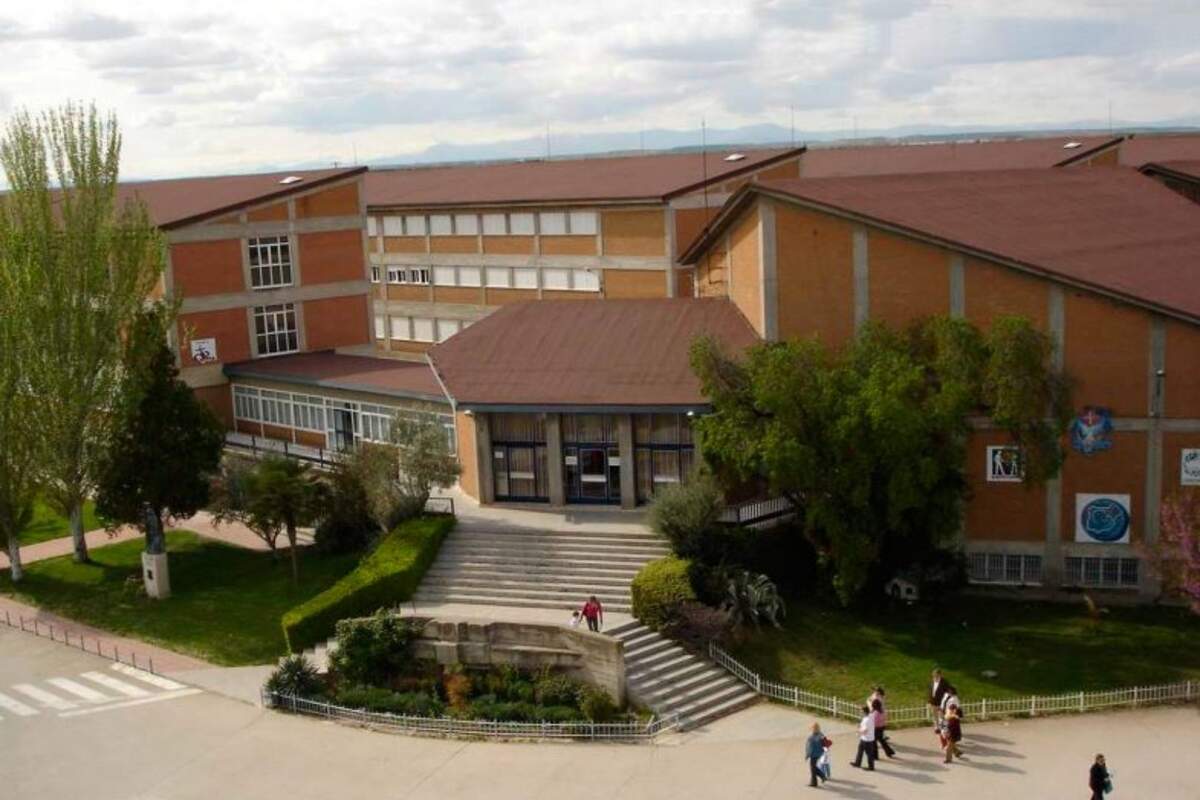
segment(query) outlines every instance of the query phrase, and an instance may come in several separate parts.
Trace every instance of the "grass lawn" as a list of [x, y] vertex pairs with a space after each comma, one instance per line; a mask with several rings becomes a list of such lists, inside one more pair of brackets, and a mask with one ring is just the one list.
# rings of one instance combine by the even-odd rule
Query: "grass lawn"
[[90, 554], [95, 564], [79, 565], [66, 556], [27, 565], [24, 581], [14, 587], [6, 572], [0, 576], [0, 592], [72, 619], [224, 665], [246, 665], [270, 662], [286, 652], [280, 619], [285, 611], [324, 590], [356, 566], [358, 554], [334, 556], [301, 555], [300, 587], [292, 587], [286, 552], [275, 563], [269, 553], [243, 549], [197, 536], [189, 531], [167, 532], [172, 597], [164, 601], [150, 600], [139, 593], [143, 541], [139, 539], [93, 549]]
[[[70, 535], [68, 519], [59, 515], [41, 500], [36, 500], [34, 506], [33, 518], [30, 523], [20, 534], [20, 544], [25, 546]], [[83, 524], [85, 532], [98, 529], [104, 526], [104, 521], [96, 516], [93, 501], [86, 501], [83, 508]]]
[[[765, 627], [734, 648], [735, 656], [765, 676], [850, 700], [865, 698], [874, 685], [883, 684], [893, 707], [923, 704], [930, 671], [939, 666], [966, 700], [1102, 689], [1200, 679], [1200, 620], [1181, 608], [1114, 608], [1098, 622], [1091, 621], [1082, 606], [964, 597], [941, 609], [878, 606], [866, 612], [815, 606], [811, 600], [791, 600], [784, 630]], [[984, 670], [995, 670], [999, 676], [990, 680], [981, 676]]]

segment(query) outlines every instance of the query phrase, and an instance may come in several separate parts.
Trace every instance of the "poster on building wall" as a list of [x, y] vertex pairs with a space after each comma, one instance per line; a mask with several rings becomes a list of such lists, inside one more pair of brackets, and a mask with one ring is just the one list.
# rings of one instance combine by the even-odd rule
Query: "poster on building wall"
[[1180, 484], [1190, 486], [1200, 486], [1200, 448], [1183, 448], [1181, 458], [1181, 463]]
[[1019, 448], [1012, 446], [988, 446], [986, 459], [987, 463], [986, 481], [991, 482], [1022, 482], [1024, 475]]
[[1107, 544], [1126, 544], [1130, 542], [1131, 505], [1130, 494], [1097, 494], [1079, 493], [1075, 495], [1076, 542]]
[[1085, 406], [1080, 414], [1070, 424], [1070, 436], [1072, 448], [1084, 455], [1090, 455], [1108, 450], [1112, 447], [1112, 427], [1111, 412], [1106, 408], [1095, 406]]
[[217, 349], [215, 338], [205, 338], [201, 339], [193, 339], [190, 343], [190, 350], [192, 361], [198, 364], [212, 363], [217, 361]]

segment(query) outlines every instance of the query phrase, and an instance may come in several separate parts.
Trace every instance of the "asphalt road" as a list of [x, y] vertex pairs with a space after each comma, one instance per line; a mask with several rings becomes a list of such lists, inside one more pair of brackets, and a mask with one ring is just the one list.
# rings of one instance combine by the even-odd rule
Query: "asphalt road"
[[945, 767], [927, 730], [903, 731], [893, 736], [902, 757], [869, 774], [849, 768], [854, 736], [843, 723], [827, 726], [835, 741], [835, 779], [820, 791], [807, 789], [801, 736], [810, 719], [781, 707], [759, 706], [690, 735], [674, 737], [657, 745], [511, 744], [437, 740], [387, 735], [266, 711], [222, 695], [112, 668], [111, 662], [20, 632], [0, 628], [0, 796], [6, 800], [120, 800], [380, 798], [656, 798], [789, 798], [826, 795], [859, 800], [894, 799], [1025, 800], [1085, 798], [1085, 771], [1095, 751], [1104, 750], [1116, 775], [1116, 797], [1197, 800], [1200, 786], [1190, 763], [1200, 739], [1196, 707], [967, 726], [967, 761]]

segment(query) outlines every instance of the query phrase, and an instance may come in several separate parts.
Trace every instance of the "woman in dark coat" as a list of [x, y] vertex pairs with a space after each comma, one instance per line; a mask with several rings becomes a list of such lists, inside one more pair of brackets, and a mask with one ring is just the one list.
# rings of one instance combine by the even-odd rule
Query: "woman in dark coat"
[[1094, 762], [1089, 771], [1089, 789], [1092, 791], [1091, 800], [1103, 800], [1105, 788], [1109, 780], [1109, 774], [1106, 767], [1105, 757], [1101, 754], [1097, 754]]

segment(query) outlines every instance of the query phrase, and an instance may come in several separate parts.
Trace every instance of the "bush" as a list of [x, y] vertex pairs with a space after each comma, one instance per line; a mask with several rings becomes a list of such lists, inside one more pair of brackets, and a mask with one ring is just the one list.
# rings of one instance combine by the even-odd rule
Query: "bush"
[[688, 601], [679, 605], [673, 618], [664, 629], [664, 633], [690, 650], [705, 653], [710, 642], [722, 645], [726, 644], [732, 627], [732, 622], [728, 611], [712, 607], [699, 602]]
[[619, 713], [619, 709], [608, 693], [601, 689], [588, 685], [583, 685], [579, 693], [579, 708], [585, 718], [591, 721], [600, 723], [612, 721]]
[[721, 490], [711, 475], [698, 470], [686, 482], [671, 486], [657, 492], [649, 509], [649, 521], [651, 528], [663, 536], [670, 542], [673, 552], [681, 558], [697, 559], [709, 564], [719, 559], [713, 551], [722, 533], [719, 519], [724, 507]]
[[786, 608], [773, 582], [765, 575], [741, 570], [732, 574], [728, 580], [726, 600], [722, 607], [729, 613], [733, 626], [738, 627], [752, 621], [757, 628], [763, 620], [769, 622], [777, 628], [782, 627], [779, 622], [786, 614]]
[[412, 665], [412, 643], [418, 632], [415, 623], [382, 609], [370, 618], [340, 620], [336, 625], [337, 648], [330, 653], [330, 668], [339, 680], [352, 685], [388, 685]]
[[323, 515], [314, 532], [314, 545], [320, 553], [343, 553], [365, 550], [378, 536], [380, 529], [372, 516], [367, 494], [357, 473], [347, 461], [337, 461], [329, 481], [329, 490]]
[[430, 717], [442, 716], [445, 710], [443, 705], [435, 696], [420, 692], [395, 692], [384, 688], [367, 686], [351, 686], [339, 689], [335, 697], [337, 704], [351, 708], [402, 715]]
[[302, 655], [293, 655], [286, 658], [271, 674], [266, 682], [265, 687], [268, 692], [299, 697], [313, 697], [319, 695], [325, 688], [317, 668]]
[[448, 671], [444, 674], [442, 683], [447, 702], [451, 707], [457, 710], [462, 710], [467, 708], [474, 686], [471, 677], [460, 670], [455, 671]]
[[651, 629], [658, 630], [668, 623], [682, 602], [696, 600], [689, 575], [691, 562], [675, 557], [667, 557], [647, 563], [638, 573], [633, 580], [631, 587], [633, 615]]
[[545, 672], [536, 681], [534, 685], [536, 701], [543, 706], [574, 706], [578, 701], [578, 696], [581, 687], [580, 683], [564, 675]]
[[287, 612], [282, 619], [283, 630], [290, 651], [296, 652], [329, 636], [338, 620], [372, 614], [378, 609], [393, 606], [411, 597], [425, 572], [434, 559], [446, 534], [453, 528], [455, 521], [452, 516], [430, 515], [407, 521], [382, 538], [377, 548], [364, 559], [357, 568], [325, 591]]

